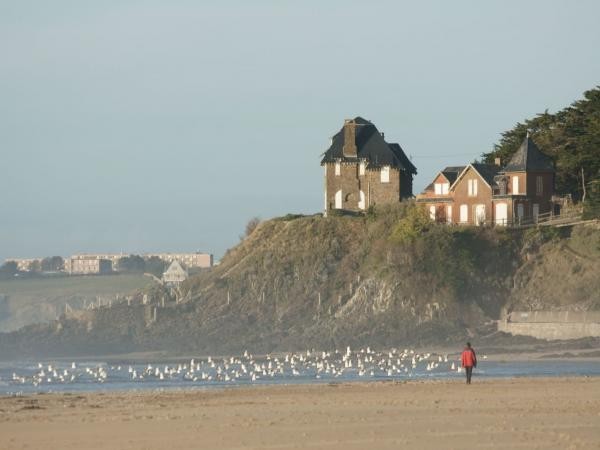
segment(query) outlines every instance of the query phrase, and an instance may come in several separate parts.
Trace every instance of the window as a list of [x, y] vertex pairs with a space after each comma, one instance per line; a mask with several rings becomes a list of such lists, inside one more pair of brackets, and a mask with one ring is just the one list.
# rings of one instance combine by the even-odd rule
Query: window
[[478, 179], [471, 179], [469, 180], [468, 181], [468, 196], [477, 196], [478, 185], [477, 184]]
[[507, 225], [508, 217], [508, 205], [505, 203], [497, 203], [495, 206], [495, 221], [497, 225], [503, 225], [501, 226]]
[[340, 190], [338, 190], [335, 195], [335, 208], [337, 209], [341, 209], [342, 207], [342, 191]]
[[468, 221], [468, 206], [465, 204], [464, 204], [460, 206], [460, 222], [463, 223], [467, 223]]
[[438, 195], [447, 195], [449, 192], [449, 184], [447, 183], [435, 183], [434, 186], [435, 194]]
[[433, 222], [434, 221], [436, 220], [436, 207], [433, 205], [432, 204], [429, 208], [429, 212], [430, 218]]
[[536, 195], [538, 195], [538, 196], [543, 194], [543, 177], [541, 176], [537, 176], [536, 179]]
[[519, 180], [518, 176], [513, 176], [512, 181], [512, 194], [514, 195], [518, 195], [519, 193]]
[[364, 210], [366, 206], [365, 194], [364, 193], [361, 189], [359, 192], [359, 200], [358, 205], [359, 209]]
[[479, 205], [475, 205], [474, 214], [475, 225], [480, 225], [485, 224], [486, 218], [486, 214], [485, 205], [483, 204], [477, 204]]
[[363, 176], [365, 175], [365, 171], [366, 165], [364, 161], [359, 163], [359, 175]]
[[338, 162], [336, 162], [335, 165], [335, 174], [336, 176], [340, 176], [341, 172], [341, 164]]
[[380, 173], [381, 175], [381, 183], [389, 183], [390, 179], [390, 167], [388, 166], [383, 166]]
[[448, 205], [447, 208], [447, 215], [446, 217], [447, 223], [452, 223], [452, 205]]

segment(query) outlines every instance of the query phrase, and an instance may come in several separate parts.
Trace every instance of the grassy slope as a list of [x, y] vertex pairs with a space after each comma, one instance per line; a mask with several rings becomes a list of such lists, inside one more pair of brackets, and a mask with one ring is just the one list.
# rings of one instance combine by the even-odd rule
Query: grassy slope
[[55, 320], [57, 312], [63, 311], [66, 302], [75, 308], [80, 308], [85, 300], [92, 301], [98, 296], [105, 298], [113, 297], [117, 294], [126, 294], [136, 290], [145, 288], [152, 282], [149, 278], [139, 274], [124, 274], [111, 276], [83, 276], [0, 280], [0, 295], [3, 299], [0, 303], [0, 331], [10, 331], [32, 323]]

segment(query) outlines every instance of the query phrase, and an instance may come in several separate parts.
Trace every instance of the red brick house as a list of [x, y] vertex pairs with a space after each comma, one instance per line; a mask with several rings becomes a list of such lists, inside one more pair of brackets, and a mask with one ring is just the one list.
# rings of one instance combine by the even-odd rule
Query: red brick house
[[519, 148], [503, 168], [498, 161], [496, 165], [472, 163], [466, 166], [448, 167], [437, 174], [433, 181], [421, 194], [417, 195], [417, 202], [426, 206], [432, 220], [451, 223], [476, 225], [487, 224], [503, 225], [536, 222], [539, 214], [547, 213], [552, 210], [552, 196], [554, 192], [554, 167], [552, 159], [541, 152], [528, 135]]
[[344, 126], [333, 136], [331, 146], [323, 155], [321, 164], [324, 168], [325, 184], [325, 215], [329, 211], [335, 209], [355, 211], [363, 211], [376, 204], [398, 202], [405, 198], [412, 197], [412, 179], [417, 172], [415, 167], [407, 157], [399, 144], [386, 142], [383, 134], [378, 131], [374, 124], [360, 117], [344, 121]]

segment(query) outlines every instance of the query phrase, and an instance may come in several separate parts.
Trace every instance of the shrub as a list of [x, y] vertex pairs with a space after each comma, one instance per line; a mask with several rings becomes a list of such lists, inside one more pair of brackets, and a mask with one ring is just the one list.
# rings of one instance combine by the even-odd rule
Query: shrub
[[406, 243], [411, 242], [428, 230], [433, 226], [433, 224], [426, 210], [418, 205], [412, 204], [407, 209], [405, 215], [397, 224], [392, 233], [391, 238], [394, 242], [401, 243]]
[[252, 217], [254, 218], [250, 219], [246, 225], [245, 230], [245, 237], [247, 237], [251, 235], [253, 231], [257, 228], [261, 221], [259, 217]]

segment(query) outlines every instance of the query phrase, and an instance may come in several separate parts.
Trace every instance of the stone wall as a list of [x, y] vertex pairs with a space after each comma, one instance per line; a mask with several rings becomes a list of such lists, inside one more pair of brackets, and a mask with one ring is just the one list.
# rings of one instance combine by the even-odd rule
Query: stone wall
[[504, 332], [514, 335], [518, 335], [531, 336], [540, 339], [554, 340], [575, 339], [590, 337], [600, 337], [600, 311], [594, 311], [581, 312], [573, 311], [514, 311], [509, 314], [501, 318], [498, 322], [498, 330]]
[[[360, 175], [359, 163], [341, 162], [340, 167], [340, 175], [335, 175], [335, 163], [325, 163], [325, 207], [327, 211], [335, 209], [335, 196], [337, 191], [342, 190], [342, 209], [357, 211], [365, 210], [371, 205], [397, 202], [401, 201], [400, 171], [396, 168], [390, 167], [389, 183], [381, 183], [381, 173], [379, 169], [366, 169], [364, 175]], [[359, 207], [361, 190], [364, 195], [364, 208]]]
[[514, 335], [530, 336], [540, 339], [555, 340], [578, 339], [588, 337], [600, 337], [600, 323], [579, 323], [573, 322], [567, 323], [563, 322], [547, 323], [519, 323], [499, 321], [497, 330]]

